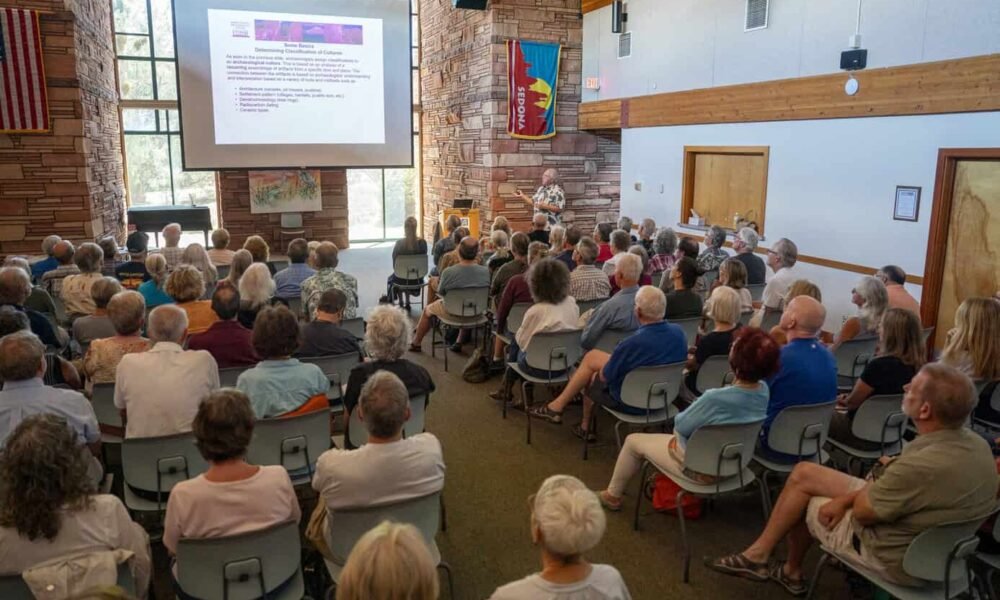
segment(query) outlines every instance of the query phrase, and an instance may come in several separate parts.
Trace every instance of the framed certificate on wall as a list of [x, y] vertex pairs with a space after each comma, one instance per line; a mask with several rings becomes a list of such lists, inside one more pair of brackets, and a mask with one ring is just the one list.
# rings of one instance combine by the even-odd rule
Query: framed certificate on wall
[[918, 222], [921, 187], [911, 186], [897, 186], [896, 190], [893, 219], [905, 221]]

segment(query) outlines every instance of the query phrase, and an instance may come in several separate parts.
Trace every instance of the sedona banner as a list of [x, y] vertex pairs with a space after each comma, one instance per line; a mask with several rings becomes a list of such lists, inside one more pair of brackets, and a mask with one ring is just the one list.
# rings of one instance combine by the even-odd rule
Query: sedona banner
[[508, 132], [513, 138], [528, 139], [544, 139], [552, 137], [556, 134], [555, 122], [557, 86], [561, 46], [557, 44], [514, 40], [507, 40], [508, 75]]

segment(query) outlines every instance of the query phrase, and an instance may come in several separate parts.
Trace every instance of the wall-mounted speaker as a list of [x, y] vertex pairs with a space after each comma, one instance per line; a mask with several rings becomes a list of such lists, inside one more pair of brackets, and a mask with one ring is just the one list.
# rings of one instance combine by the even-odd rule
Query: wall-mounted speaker
[[454, 6], [456, 8], [480, 10], [486, 10], [488, 0], [453, 0]]
[[618, 34], [623, 32], [624, 25], [627, 21], [627, 15], [625, 12], [625, 6], [623, 0], [614, 0], [612, 3], [612, 32]]

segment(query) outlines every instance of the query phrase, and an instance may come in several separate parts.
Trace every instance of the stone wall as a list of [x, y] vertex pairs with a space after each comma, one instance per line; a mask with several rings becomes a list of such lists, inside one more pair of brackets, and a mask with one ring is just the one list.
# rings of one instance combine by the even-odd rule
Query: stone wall
[[[578, 131], [578, 113], [582, 84], [582, 17], [579, 0], [492, 0], [488, 11], [459, 10], [446, 0], [421, 0], [421, 11], [424, 198], [425, 232], [430, 232], [440, 210], [450, 206], [454, 198], [469, 197], [478, 199], [487, 221], [500, 213], [508, 217], [516, 228], [527, 229], [532, 209], [512, 196], [518, 188], [530, 194], [538, 185], [543, 171], [551, 167], [559, 168], [568, 199], [563, 221], [589, 230], [596, 222], [617, 218], [620, 193], [620, 134], [614, 131], [600, 136]], [[506, 132], [507, 96], [505, 41], [509, 39], [555, 42], [563, 44], [558, 88], [555, 138], [537, 141], [512, 139]]]
[[122, 239], [124, 234], [124, 188], [115, 82], [110, 3], [100, 0], [0, 0], [0, 5], [42, 10], [41, 31], [52, 131], [46, 134], [18, 135], [0, 135], [0, 255], [38, 253], [41, 239], [54, 232], [78, 243], [111, 233]]
[[[268, 243], [274, 253], [284, 254], [287, 244], [293, 237], [281, 235], [281, 214], [251, 214], [248, 172], [244, 170], [225, 170], [218, 173], [218, 183], [221, 226], [229, 230], [232, 240], [231, 248], [240, 247], [249, 235], [261, 235]], [[348, 247], [348, 208], [346, 171], [342, 169], [321, 170], [322, 212], [303, 213], [304, 237], [309, 240], [332, 241], [341, 249]]]

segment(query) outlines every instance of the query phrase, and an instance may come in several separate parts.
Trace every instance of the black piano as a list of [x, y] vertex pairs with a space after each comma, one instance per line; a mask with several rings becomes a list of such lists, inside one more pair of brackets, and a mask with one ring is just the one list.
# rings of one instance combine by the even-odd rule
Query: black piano
[[213, 229], [210, 210], [208, 206], [196, 206], [182, 205], [180, 206], [150, 206], [130, 207], [128, 211], [128, 223], [139, 231], [155, 233], [156, 246], [159, 246], [158, 234], [166, 226], [172, 223], [178, 223], [184, 231], [202, 231], [205, 237], [205, 245], [208, 249], [208, 233]]

